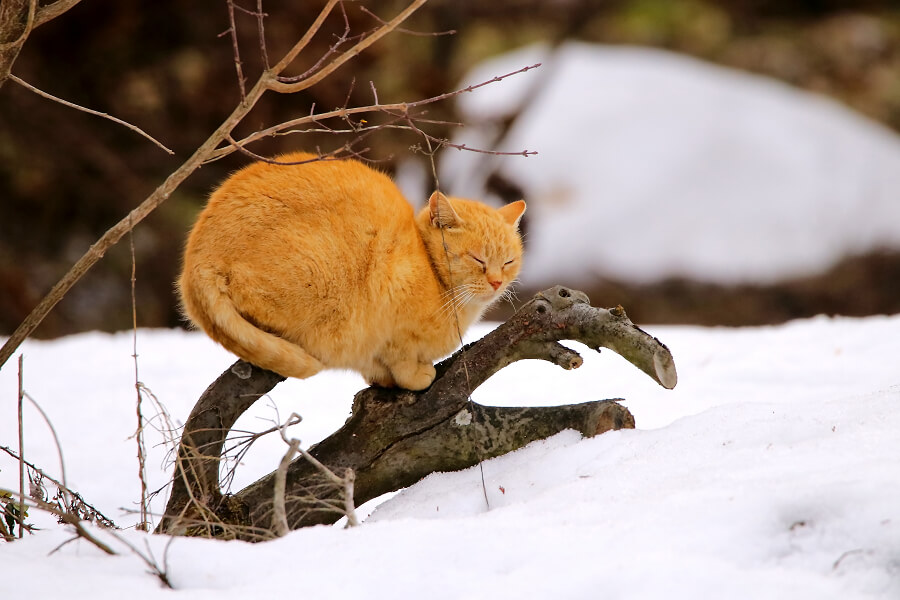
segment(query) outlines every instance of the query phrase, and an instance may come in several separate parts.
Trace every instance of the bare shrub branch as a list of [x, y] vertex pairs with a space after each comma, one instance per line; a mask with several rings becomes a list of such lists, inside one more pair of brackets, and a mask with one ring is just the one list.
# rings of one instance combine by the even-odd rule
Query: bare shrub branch
[[138, 127], [134, 125], [105, 113], [87, 108], [55, 96], [39, 89], [26, 82], [17, 76], [10, 74], [9, 78], [14, 82], [40, 96], [74, 109], [96, 116], [104, 118], [121, 125], [137, 133], [150, 141], [170, 155], [174, 155], [173, 151], [144, 131]]
[[[260, 130], [217, 150], [211, 154], [209, 161], [217, 160], [234, 152], [237, 147], [244, 148], [255, 141], [282, 133], [286, 130], [309, 124], [318, 125], [330, 119], [345, 119], [357, 115], [380, 112], [398, 118], [420, 121], [419, 117], [409, 114], [411, 110], [451, 98], [503, 80], [539, 67], [539, 62], [467, 87], [425, 99], [403, 103], [379, 104], [374, 86], [372, 88], [375, 95], [375, 104], [367, 106], [351, 108], [342, 108], [320, 113], [313, 113]], [[531, 155], [537, 152], [526, 151], [506, 153], [513, 155]], [[474, 151], [478, 150], [465, 146], [459, 148]]]
[[246, 94], [245, 79], [242, 68], [242, 62], [240, 58], [240, 52], [238, 43], [237, 30], [234, 13], [235, 7], [233, 0], [226, 0], [228, 11], [230, 27], [228, 31], [220, 35], [230, 34], [234, 58], [234, 62], [238, 81], [241, 103], [246, 99]]
[[290, 464], [300, 447], [300, 441], [294, 438], [289, 440], [285, 437], [282, 428], [282, 437], [288, 445], [288, 448], [280, 462], [275, 475], [273, 491], [273, 507], [272, 528], [278, 537], [283, 537], [290, 532], [285, 506], [285, 494], [287, 471]]
[[[67, 499], [59, 498], [56, 502], [58, 509], [73, 511], [80, 515], [82, 519], [97, 523], [105, 527], [116, 527], [115, 523], [95, 507], [89, 503], [77, 492], [71, 489], [61, 482], [49, 475], [43, 470], [27, 460], [21, 459], [24, 464], [29, 470], [29, 478], [33, 483], [33, 489], [29, 496], [37, 500], [46, 500], [51, 497], [44, 487], [43, 479], [46, 479], [56, 487], [59, 493], [69, 497]], [[0, 451], [4, 452], [16, 460], [20, 460], [20, 455], [5, 446], [0, 446]]]
[[[77, 535], [85, 539], [106, 553], [112, 555], [116, 554], [110, 547], [93, 536], [84, 526], [84, 522], [77, 513], [61, 509], [57, 506], [47, 502], [34, 498], [30, 498], [25, 503], [28, 508], [35, 508], [50, 513], [57, 517], [61, 523], [65, 523], [71, 525], [75, 528]], [[0, 493], [9, 491], [0, 488]]]
[[[425, 37], [434, 37], [451, 35], [455, 35], [457, 31], [452, 29], [438, 32], [419, 32], [410, 30], [405, 28], [397, 27], [395, 30], [396, 32], [414, 36]], [[385, 21], [366, 8], [365, 6], [360, 5], [359, 7], [361, 11], [374, 19], [384, 26]]]
[[[375, 30], [356, 44], [342, 53], [318, 71], [301, 81], [290, 83], [280, 82], [278, 75], [274, 75], [268, 82], [268, 89], [280, 93], [292, 93], [306, 89], [315, 85], [327, 77], [341, 66], [354, 57], [392, 31], [424, 4], [428, 0], [414, 0], [393, 19]], [[293, 48], [274, 69], [279, 73], [291, 63], [296, 56]], [[326, 8], [333, 6], [335, 2], [332, 0]]]

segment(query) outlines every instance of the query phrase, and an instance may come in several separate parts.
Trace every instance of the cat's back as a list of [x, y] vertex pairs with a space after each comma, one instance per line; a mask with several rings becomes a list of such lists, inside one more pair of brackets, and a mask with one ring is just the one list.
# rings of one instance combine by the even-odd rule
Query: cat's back
[[[313, 154], [298, 152], [277, 157], [277, 162], [298, 164], [275, 164], [259, 162], [250, 165], [233, 174], [211, 197], [204, 213], [219, 213], [222, 217], [233, 214], [243, 229], [272, 214], [279, 219], [297, 217], [307, 224], [323, 220], [334, 220], [339, 227], [358, 220], [372, 221], [380, 216], [413, 219], [413, 210], [388, 176], [356, 160], [320, 160]], [[316, 223], [316, 228], [321, 229], [321, 223]]]
[[266, 262], [270, 276], [275, 276], [281, 261], [306, 256], [322, 269], [354, 269], [372, 258], [371, 253], [393, 245], [414, 243], [415, 233], [414, 210], [388, 176], [356, 160], [316, 160], [316, 155], [299, 152], [278, 157], [277, 162], [286, 164], [254, 163], [235, 173], [212, 194], [206, 207], [201, 213], [189, 239], [187, 256], [202, 255], [205, 260], [227, 265]]

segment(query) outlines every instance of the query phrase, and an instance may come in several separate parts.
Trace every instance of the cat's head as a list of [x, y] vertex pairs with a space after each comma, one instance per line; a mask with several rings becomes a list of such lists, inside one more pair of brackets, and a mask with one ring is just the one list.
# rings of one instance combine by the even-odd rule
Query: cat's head
[[499, 299], [519, 274], [522, 258], [522, 241], [517, 227], [525, 209], [525, 202], [521, 200], [496, 209], [480, 202], [458, 198], [449, 198], [436, 191], [418, 216], [419, 226], [434, 264], [444, 283], [449, 282], [458, 300], [464, 303], [473, 302], [484, 305]]

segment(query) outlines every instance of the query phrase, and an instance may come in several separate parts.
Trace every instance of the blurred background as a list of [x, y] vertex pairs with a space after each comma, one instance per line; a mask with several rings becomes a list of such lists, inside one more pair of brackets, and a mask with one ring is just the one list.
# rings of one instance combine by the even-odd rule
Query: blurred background
[[[896, 2], [820, 0], [431, 0], [404, 26], [418, 32], [457, 31], [454, 35], [422, 36], [395, 32], [306, 93], [265, 96], [238, 132], [242, 134], [319, 109], [372, 103], [371, 80], [382, 103], [423, 99], [540, 61], [542, 68], [430, 108], [429, 119], [468, 122], [467, 128], [433, 123], [430, 134], [489, 149], [538, 151], [535, 157], [496, 157], [444, 149], [438, 156], [441, 185], [452, 193], [499, 201], [528, 200], [527, 255], [519, 298], [559, 282], [588, 291], [595, 305], [624, 305], [635, 323], [770, 324], [821, 313], [853, 315], [900, 312], [900, 10]], [[173, 157], [121, 126], [60, 106], [7, 81], [0, 92], [0, 335], [8, 335], [90, 244], [152, 192], [227, 117], [239, 99], [225, 2], [121, 1], [87, 0], [31, 34], [12, 72], [49, 93], [132, 122], [175, 150]], [[131, 327], [131, 241], [135, 247], [138, 325], [160, 327], [182, 326], [173, 287], [186, 234], [213, 187], [249, 159], [236, 153], [200, 169], [84, 277], [38, 328], [37, 338], [95, 329], [112, 331]], [[422, 140], [409, 132], [384, 130], [364, 140], [379, 167], [394, 173], [413, 203], [424, 198], [433, 185], [426, 157], [410, 148]], [[270, 57], [279, 57], [312, 22], [322, 3], [307, 0], [267, 1], [266, 35]], [[294, 149], [337, 149], [345, 139], [312, 133], [265, 140], [252, 150], [268, 156]], [[255, 17], [237, 12], [244, 76], [254, 82], [261, 67]], [[305, 54], [310, 65], [345, 27], [338, 13]], [[378, 25], [356, 2], [346, 4], [347, 20], [356, 32]], [[361, 3], [385, 19], [392, 17], [402, 2]], [[508, 305], [488, 316], [504, 319]]]

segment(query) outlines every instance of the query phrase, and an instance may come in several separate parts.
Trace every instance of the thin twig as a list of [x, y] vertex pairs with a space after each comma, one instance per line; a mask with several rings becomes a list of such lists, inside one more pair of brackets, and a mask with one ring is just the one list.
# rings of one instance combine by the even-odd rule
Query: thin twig
[[[435, 160], [436, 149], [432, 148], [430, 136], [420, 132], [423, 136], [428, 149], [427, 153], [429, 157], [436, 190], [440, 190], [440, 185]], [[468, 408], [473, 416], [477, 414], [472, 396], [472, 390], [466, 358], [464, 354], [461, 359], [466, 381], [466, 394], [468, 401]], [[487, 492], [484, 473], [483, 445], [478, 448], [478, 462], [483, 495], [487, 511], [491, 508]], [[451, 305], [454, 317], [456, 329], [460, 346], [464, 345], [457, 303], [454, 295], [451, 299]], [[448, 270], [448, 277], [452, 282], [452, 271], [449, 253], [445, 238], [445, 228], [440, 226], [441, 239]], [[437, 214], [437, 222], [440, 223], [440, 216]], [[410, 125], [413, 126], [410, 120]]]
[[[286, 83], [279, 81], [277, 76], [269, 79], [268, 84], [268, 89], [280, 93], [291, 93], [307, 89], [315, 85], [327, 77], [341, 66], [354, 57], [392, 31], [424, 4], [428, 0], [414, 0], [393, 19], [373, 32], [342, 53], [323, 68], [306, 79], [293, 83]], [[279, 71], [288, 65], [293, 59], [285, 62], [288, 57], [294, 50], [293, 50], [274, 68]], [[329, 2], [329, 6], [333, 6], [333, 2]]]
[[[74, 499], [73, 503], [88, 509], [95, 518], [99, 518], [101, 526], [116, 528], [117, 527], [115, 523], [96, 508], [85, 500], [79, 493], [67, 487], [63, 483], [49, 475], [43, 470], [34, 464], [26, 460], [21, 459], [25, 466], [37, 475], [50, 481], [60, 491]], [[0, 446], [0, 451], [4, 452], [14, 459], [20, 460], [20, 456], [15, 452], [6, 446]]]
[[[539, 67], [540, 62], [473, 85], [440, 95], [417, 101], [404, 103], [378, 104], [353, 108], [343, 108], [316, 114], [311, 114], [284, 122], [258, 131], [239, 140], [235, 144], [240, 147], [245, 147], [251, 143], [273, 135], [284, 130], [311, 123], [318, 123], [325, 120], [335, 118], [344, 118], [354, 115], [376, 112], [382, 112], [393, 116], [408, 115], [410, 110], [448, 99], [461, 94], [470, 92], [490, 84], [499, 82], [505, 79]], [[219, 148], [210, 156], [209, 161], [217, 160], [234, 152], [236, 148], [232, 145]], [[464, 150], [475, 150], [464, 145], [460, 145]], [[509, 154], [520, 155], [524, 152], [515, 152]]]
[[262, 8], [262, 0], [257, 0], [257, 11], [256, 11], [258, 35], [261, 53], [264, 66], [267, 71], [270, 67], [267, 46], [265, 39], [264, 18], [266, 16]]
[[147, 517], [148, 499], [148, 488], [146, 480], [146, 472], [145, 457], [146, 451], [144, 435], [144, 421], [142, 413], [142, 384], [139, 377], [139, 371], [137, 345], [136, 279], [136, 257], [133, 224], [130, 234], [130, 245], [132, 266], [131, 279], [131, 293], [133, 336], [134, 386], [135, 386], [137, 427], [134, 436], [137, 444], [138, 472], [141, 489], [140, 502], [140, 521], [137, 526], [138, 530], [149, 531], [149, 525]]
[[27, 392], [23, 391], [22, 396], [30, 401], [42, 417], [47, 425], [53, 437], [55, 443], [60, 464], [61, 478], [62, 482], [65, 487], [68, 487], [66, 477], [65, 464], [62, 447], [59, 438], [53, 425], [48, 416], [34, 398], [30, 396]]
[[355, 88], [356, 80], [355, 76], [352, 78], [342, 107], [346, 109], [348, 106], [353, 92]]
[[[350, 128], [336, 128], [327, 126], [325, 123], [317, 123], [318, 127], [311, 127], [299, 129], [293, 129], [280, 131], [272, 134], [273, 136], [284, 136], [298, 134], [320, 133], [339, 134], [357, 134], [365, 132], [371, 132], [392, 129], [415, 132], [415, 130], [406, 125], [397, 123], [404, 118], [396, 115], [393, 120], [383, 123], [360, 125], [351, 124]], [[464, 123], [439, 119], [425, 119], [418, 116], [413, 119], [418, 124], [425, 124], [438, 125], [450, 127], [463, 127]], [[366, 119], [361, 119], [359, 123], [367, 123]], [[394, 116], [389, 113], [385, 113], [390, 116]]]
[[90, 109], [57, 97], [39, 89], [10, 73], [9, 79], [22, 86], [36, 94], [45, 98], [59, 103], [71, 108], [97, 116], [101, 117], [122, 125], [144, 137], [169, 154], [174, 156], [174, 152], [157, 140], [138, 127], [108, 114]]
[[270, 71], [279, 74], [286, 69], [309, 43], [320, 28], [333, 9], [341, 0], [330, 0], [320, 12], [305, 34], [301, 38], [285, 55]]
[[343, 477], [344, 483], [343, 494], [344, 492], [344, 509], [347, 519], [347, 527], [355, 527], [360, 524], [355, 511], [354, 496], [355, 474], [351, 468], [347, 468]]
[[[370, 133], [385, 128], [383, 127], [374, 127], [370, 129], [364, 129], [365, 133], [350, 142], [346, 143], [340, 148], [327, 152], [323, 152], [317, 148], [316, 157], [297, 161], [283, 161], [266, 157], [252, 152], [241, 146], [229, 136], [226, 141], [228, 141], [241, 153], [257, 161], [273, 165], [288, 166], [302, 165], [316, 162], [341, 159], [341, 158], [354, 157], [363, 160], [370, 160], [362, 155], [370, 149], [354, 150], [352, 146], [360, 142]], [[328, 131], [334, 133], [337, 131]]]
[[[279, 537], [284, 537], [291, 531], [287, 520], [285, 500], [285, 495], [287, 471], [300, 446], [300, 440], [293, 438], [287, 442], [288, 449], [283, 456], [276, 471], [273, 489], [273, 527], [275, 534]], [[281, 437], [285, 438], [283, 432]]]
[[339, 3], [344, 22], [344, 31], [341, 35], [336, 36], [336, 40], [323, 55], [319, 57], [315, 64], [304, 72], [298, 75], [289, 77], [283, 76], [276, 77], [278, 81], [284, 83], [294, 83], [304, 80], [314, 73], [316, 73], [329, 58], [339, 53], [341, 47], [350, 42], [365, 38], [365, 33], [354, 36], [350, 36], [351, 29], [343, 2]]
[[429, 141], [429, 147], [431, 142], [437, 143], [439, 147], [448, 147], [463, 151], [463, 150], [477, 153], [498, 156], [521, 156], [526, 157], [538, 154], [538, 152], [526, 150], [509, 152], [488, 150], [470, 147], [465, 144], [459, 144], [453, 143], [448, 140], [434, 137], [417, 127], [413, 119], [407, 116], [404, 120], [407, 122], [407, 126], [425, 139]]
[[[451, 35], [455, 35], [457, 31], [453, 29], [439, 32], [418, 32], [399, 27], [395, 29], [396, 32], [414, 36], [425, 37], [435, 37]], [[383, 25], [387, 23], [364, 6], [360, 5], [359, 9]]]
[[235, 6], [233, 0], [226, 0], [230, 25], [230, 29], [225, 33], [230, 33], [234, 62], [239, 85], [241, 103], [245, 101], [246, 97], [245, 79], [243, 75], [242, 66], [238, 42], [237, 31], [234, 14]]
[[165, 547], [164, 552], [164, 564], [162, 568], [158, 565], [147, 540], [144, 540], [146, 551], [146, 555], [139, 550], [122, 536], [113, 533], [112, 535], [121, 543], [128, 547], [131, 551], [143, 560], [150, 570], [151, 573], [157, 577], [166, 588], [174, 589], [168, 577], [167, 570], [167, 559], [168, 549], [174, 538], [170, 538]]
[[[318, 470], [328, 481], [339, 489], [344, 497], [341, 512], [348, 518], [348, 527], [357, 526], [359, 522], [356, 516], [353, 494], [355, 475], [352, 469], [346, 469], [344, 477], [339, 477], [330, 469], [308, 452], [301, 447], [300, 441], [294, 438], [288, 439], [285, 432], [289, 422], [298, 422], [302, 418], [296, 413], [292, 413], [285, 424], [278, 430], [282, 439], [290, 447], [282, 459], [277, 471], [274, 487], [273, 524], [279, 537], [286, 535], [289, 530], [284, 503], [287, 469], [294, 455], [298, 453]], [[335, 510], [334, 506], [328, 505], [328, 509]]]
[[20, 354], [18, 364], [18, 433], [19, 455], [19, 509], [18, 513], [19, 527], [19, 538], [23, 538], [24, 520], [24, 438], [23, 409], [25, 393], [23, 383], [23, 369], [24, 355]]
[[76, 515], [58, 508], [47, 502], [30, 497], [28, 503], [30, 507], [39, 509], [52, 514], [59, 518], [61, 521], [73, 526], [80, 537], [84, 538], [107, 554], [112, 555], [116, 554], [110, 547], [96, 538], [86, 530], [82, 522]]
[[[233, 480], [237, 466], [243, 458], [257, 440], [272, 433], [280, 431], [285, 426], [289, 427], [301, 422], [298, 414], [295, 421], [290, 419], [283, 425], [277, 424], [266, 430], [258, 432], [231, 429], [228, 433], [231, 434], [238, 433], [243, 435], [232, 435], [226, 439], [226, 442], [231, 441], [235, 443], [229, 447], [223, 449], [221, 453], [221, 459], [226, 464], [233, 464], [222, 476], [222, 487], [229, 488]], [[191, 432], [209, 431], [202, 429], [198, 429]], [[237, 450], [233, 457], [229, 456]]]

